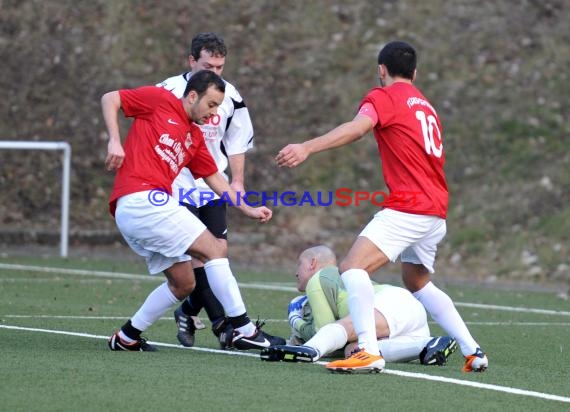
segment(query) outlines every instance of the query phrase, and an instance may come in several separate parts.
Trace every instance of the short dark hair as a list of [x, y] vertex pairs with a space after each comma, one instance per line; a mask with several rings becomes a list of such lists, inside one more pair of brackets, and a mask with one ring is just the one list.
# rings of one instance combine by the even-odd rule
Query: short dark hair
[[392, 41], [384, 46], [379, 53], [378, 58], [378, 65], [382, 64], [386, 66], [388, 73], [391, 77], [399, 76], [408, 79], [412, 80], [417, 63], [417, 57], [415, 49], [408, 43], [401, 41]]
[[191, 48], [190, 53], [197, 61], [200, 57], [201, 51], [205, 50], [213, 56], [219, 57], [217, 56], [225, 57], [227, 53], [227, 49], [224, 42], [223, 38], [215, 33], [211, 32], [198, 33], [192, 40], [191, 43]]
[[225, 83], [222, 78], [212, 71], [208, 70], [200, 70], [192, 75], [188, 81], [186, 88], [183, 95], [185, 98], [192, 90], [196, 91], [199, 97], [202, 97], [211, 86], [213, 86], [221, 92], [225, 94]]

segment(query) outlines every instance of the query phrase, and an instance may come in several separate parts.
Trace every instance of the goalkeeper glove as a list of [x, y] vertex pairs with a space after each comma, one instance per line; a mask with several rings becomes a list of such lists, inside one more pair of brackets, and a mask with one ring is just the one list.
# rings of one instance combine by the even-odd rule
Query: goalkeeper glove
[[288, 317], [289, 323], [294, 330], [295, 328], [295, 324], [298, 320], [302, 320], [303, 316], [303, 306], [308, 302], [306, 294], [295, 298], [289, 303], [288, 308]]

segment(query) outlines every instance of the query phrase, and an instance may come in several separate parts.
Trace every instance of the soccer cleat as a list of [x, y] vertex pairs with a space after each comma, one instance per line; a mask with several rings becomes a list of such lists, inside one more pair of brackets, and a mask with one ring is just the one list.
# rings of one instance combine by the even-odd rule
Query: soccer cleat
[[119, 335], [119, 332], [117, 331], [109, 338], [108, 343], [109, 348], [113, 351], [146, 351], [153, 352], [157, 351], [157, 348], [147, 343], [146, 339], [141, 337], [136, 341], [132, 343], [127, 343], [122, 340]]
[[441, 337], [436, 337], [429, 341], [420, 354], [419, 357], [421, 364], [426, 365], [445, 365], [449, 357], [457, 348], [457, 344], [456, 340], [448, 336], [439, 336]]
[[488, 367], [488, 359], [483, 351], [479, 348], [477, 348], [475, 353], [471, 355], [465, 356], [466, 361], [462, 369], [463, 372], [484, 372]]
[[261, 360], [270, 361], [299, 362], [306, 362], [311, 363], [315, 361], [319, 358], [319, 354], [314, 348], [306, 346], [277, 345], [262, 349], [260, 356]]
[[276, 336], [271, 335], [260, 329], [264, 326], [265, 322], [259, 320], [259, 317], [255, 324], [256, 328], [267, 341], [269, 341], [270, 345], [271, 346], [280, 345], [284, 345], [286, 344], [286, 340], [284, 338]]
[[270, 346], [282, 345], [286, 345], [286, 341], [284, 338], [277, 336], [271, 335], [265, 332], [266, 331], [261, 331], [261, 334], [270, 342]]
[[232, 348], [240, 350], [261, 349], [276, 345], [282, 345], [286, 343], [285, 339], [268, 334], [260, 329], [265, 323], [258, 320], [255, 324], [256, 329], [254, 334], [246, 337], [236, 329], [224, 331], [220, 334], [219, 339], [220, 345], [222, 349], [227, 349]]
[[182, 310], [179, 306], [174, 313], [174, 318], [178, 328], [177, 338], [181, 345], [186, 347], [190, 347], [194, 346], [195, 342], [195, 333], [196, 329], [197, 329], [191, 316], [187, 316]]
[[220, 319], [213, 323], [212, 324], [212, 331], [215, 336], [219, 338], [222, 333], [224, 332], [229, 333], [233, 332], [233, 329], [230, 323], [228, 318], [225, 317]]
[[234, 330], [234, 334], [231, 343], [231, 347], [240, 350], [260, 349], [267, 348], [271, 345], [270, 341], [264, 336], [260, 329], [256, 329], [255, 333], [250, 336], [245, 336], [237, 330]]
[[222, 319], [212, 324], [212, 331], [217, 338], [221, 349], [231, 349], [231, 341], [233, 338], [234, 330], [228, 318], [222, 318]]
[[345, 359], [335, 361], [327, 363], [325, 367], [332, 372], [348, 373], [357, 372], [368, 372], [370, 373], [375, 372], [377, 373], [383, 370], [385, 366], [385, 360], [379, 355], [372, 355], [368, 353], [363, 349], [358, 349], [353, 352], [351, 356]]
[[235, 332], [235, 331], [230, 325], [230, 328], [225, 328], [219, 332], [218, 340], [220, 345], [220, 348], [223, 350], [232, 348], [232, 342]]

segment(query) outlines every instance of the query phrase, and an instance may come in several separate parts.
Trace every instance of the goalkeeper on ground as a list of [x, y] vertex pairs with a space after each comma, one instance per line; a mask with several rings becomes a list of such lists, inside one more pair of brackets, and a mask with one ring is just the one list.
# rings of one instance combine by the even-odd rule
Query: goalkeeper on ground
[[[288, 318], [292, 331], [289, 345], [277, 346], [263, 351], [262, 360], [313, 361], [344, 347], [349, 342], [355, 342], [357, 338], [349, 315], [348, 302], [348, 295], [343, 285], [336, 262], [335, 254], [330, 248], [321, 245], [307, 249], [299, 255], [296, 277], [297, 281], [297, 289], [306, 294], [292, 299], [288, 309]], [[455, 340], [447, 336], [434, 338], [430, 335], [426, 312], [422, 304], [406, 289], [389, 285], [374, 284], [376, 327], [379, 349], [386, 362], [405, 362], [419, 359], [423, 364], [443, 364], [456, 347]], [[346, 348], [355, 348], [357, 344], [351, 344]], [[311, 347], [315, 353], [303, 350]], [[302, 345], [299, 349], [290, 345]]]

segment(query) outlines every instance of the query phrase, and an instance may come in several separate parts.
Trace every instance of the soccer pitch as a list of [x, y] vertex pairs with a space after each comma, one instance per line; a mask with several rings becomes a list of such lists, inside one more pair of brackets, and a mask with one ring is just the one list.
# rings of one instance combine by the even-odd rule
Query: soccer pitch
[[[170, 313], [150, 328], [144, 335], [160, 349], [154, 353], [110, 352], [105, 344], [108, 336], [136, 311], [147, 295], [164, 278], [147, 276], [143, 265], [84, 259], [44, 259], [0, 258], [0, 367], [2, 371], [0, 405], [1, 411], [98, 411], [112, 408], [119, 411], [218, 410], [279, 411], [309, 411], [420, 410], [444, 412], [461, 410], [570, 411], [570, 302], [551, 293], [513, 291], [465, 286], [440, 285], [451, 295], [472, 332], [489, 356], [489, 370], [481, 374], [461, 373], [462, 357], [458, 350], [444, 367], [388, 363], [384, 373], [343, 375], [328, 373], [321, 364], [265, 363], [253, 352], [221, 351], [209, 329], [197, 332], [195, 349], [178, 346], [175, 326]], [[236, 273], [251, 318], [266, 320], [265, 331], [286, 337], [290, 333], [286, 317], [287, 304], [296, 294], [292, 276], [278, 273], [250, 273], [241, 271]], [[430, 322], [432, 335], [444, 334], [438, 326]]]

